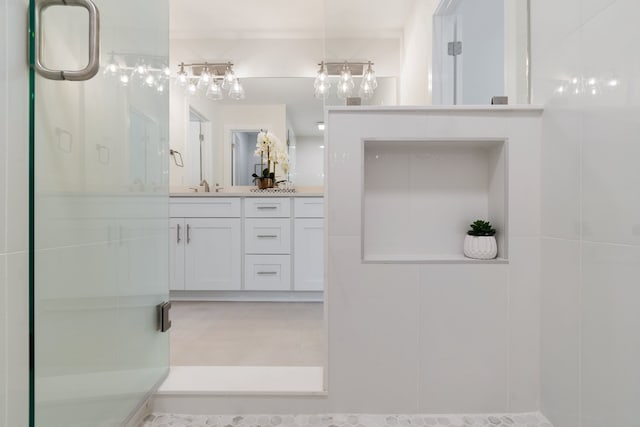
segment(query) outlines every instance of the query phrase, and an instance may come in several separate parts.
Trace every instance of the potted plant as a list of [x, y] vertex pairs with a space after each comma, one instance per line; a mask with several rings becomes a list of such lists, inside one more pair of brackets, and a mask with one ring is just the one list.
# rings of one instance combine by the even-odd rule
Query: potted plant
[[[260, 156], [261, 160], [261, 175], [254, 173], [252, 176], [259, 189], [273, 188], [275, 183], [276, 171], [277, 164], [280, 164], [283, 171], [287, 173], [289, 165], [288, 160], [288, 155], [285, 147], [277, 137], [270, 132], [261, 131], [257, 137], [256, 149], [255, 154]], [[266, 157], [266, 168], [264, 163]]]
[[476, 259], [494, 259], [497, 255], [497, 244], [495, 236], [496, 231], [488, 221], [478, 220], [470, 224], [470, 229], [465, 237], [464, 246], [464, 255], [469, 258]]

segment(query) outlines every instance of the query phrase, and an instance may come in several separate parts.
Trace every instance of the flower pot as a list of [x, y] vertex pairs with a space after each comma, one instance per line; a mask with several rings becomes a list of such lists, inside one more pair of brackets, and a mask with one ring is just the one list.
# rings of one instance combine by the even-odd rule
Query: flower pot
[[268, 178], [262, 177], [264, 178], [260, 178], [256, 179], [256, 182], [259, 189], [263, 189], [272, 188], [274, 187], [274, 181], [272, 178]]
[[485, 260], [497, 258], [497, 244], [495, 236], [476, 236], [466, 235], [464, 242], [464, 255], [469, 258]]

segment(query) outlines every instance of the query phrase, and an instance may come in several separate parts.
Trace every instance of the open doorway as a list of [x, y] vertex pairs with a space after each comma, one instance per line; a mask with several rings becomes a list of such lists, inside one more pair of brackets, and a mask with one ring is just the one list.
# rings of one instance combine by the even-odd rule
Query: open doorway
[[248, 186], [253, 184], [252, 174], [256, 174], [261, 175], [261, 166], [260, 157], [255, 154], [255, 147], [259, 130], [243, 131], [234, 131], [231, 132], [232, 138], [232, 185], [237, 186]]

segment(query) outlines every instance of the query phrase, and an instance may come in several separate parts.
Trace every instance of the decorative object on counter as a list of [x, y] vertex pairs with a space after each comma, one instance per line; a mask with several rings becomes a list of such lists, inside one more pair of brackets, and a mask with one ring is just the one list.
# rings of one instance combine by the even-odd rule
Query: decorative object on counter
[[464, 255], [469, 258], [483, 260], [494, 259], [497, 255], [497, 244], [495, 236], [496, 231], [491, 225], [489, 221], [477, 220], [470, 225], [471, 229], [466, 234], [464, 244]]
[[293, 188], [264, 188], [266, 189], [254, 188], [250, 189], [249, 191], [253, 193], [296, 193], [296, 189], [292, 187]]
[[[261, 160], [260, 165], [261, 174], [252, 174], [254, 181], [259, 189], [273, 188], [276, 183], [276, 170], [278, 163], [281, 167], [283, 172], [286, 174], [289, 168], [289, 160], [286, 148], [282, 142], [272, 133], [261, 130], [257, 137], [255, 156], [259, 155]], [[265, 157], [266, 159], [266, 168], [265, 165]]]

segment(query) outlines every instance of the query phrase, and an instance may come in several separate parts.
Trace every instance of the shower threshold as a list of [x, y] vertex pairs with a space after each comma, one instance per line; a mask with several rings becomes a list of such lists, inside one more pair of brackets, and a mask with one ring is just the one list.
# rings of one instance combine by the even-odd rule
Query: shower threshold
[[234, 366], [172, 366], [168, 377], [157, 391], [156, 395], [188, 395], [192, 394], [203, 395], [228, 395], [232, 394], [249, 395], [255, 394], [266, 395], [312, 395], [325, 394], [324, 385], [324, 367]]

